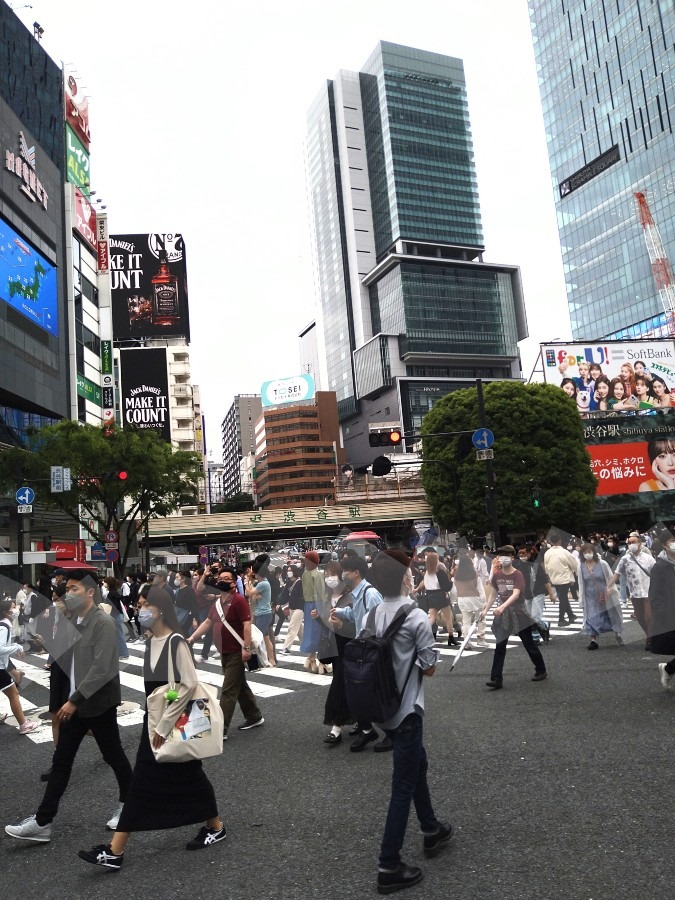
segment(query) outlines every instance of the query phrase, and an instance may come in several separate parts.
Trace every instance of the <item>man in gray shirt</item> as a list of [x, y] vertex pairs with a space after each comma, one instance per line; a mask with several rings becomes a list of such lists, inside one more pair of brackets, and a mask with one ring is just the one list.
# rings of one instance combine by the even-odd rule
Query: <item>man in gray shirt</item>
[[[393, 743], [393, 766], [392, 789], [379, 859], [377, 887], [379, 893], [388, 893], [416, 884], [424, 877], [420, 867], [409, 867], [402, 862], [400, 854], [404, 841], [412, 798], [423, 834], [423, 852], [430, 858], [452, 837], [453, 827], [437, 820], [432, 806], [427, 780], [428, 763], [423, 741], [424, 691], [423, 676], [434, 675], [438, 657], [428, 616], [414, 604], [392, 640], [392, 656], [397, 686], [403, 693], [400, 709], [387, 721], [379, 723]], [[375, 610], [375, 632], [381, 637], [395, 617], [410, 603], [409, 595], [414, 585], [407, 555], [401, 550], [391, 550], [379, 555], [373, 566], [373, 575], [385, 599]]]

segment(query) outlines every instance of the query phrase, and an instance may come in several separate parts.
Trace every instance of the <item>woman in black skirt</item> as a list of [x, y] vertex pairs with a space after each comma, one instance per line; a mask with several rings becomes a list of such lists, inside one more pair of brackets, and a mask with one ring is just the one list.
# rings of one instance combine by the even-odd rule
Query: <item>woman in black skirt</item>
[[351, 593], [341, 579], [341, 567], [339, 563], [330, 561], [326, 566], [324, 576], [326, 584], [326, 593], [323, 601], [312, 614], [318, 616], [322, 622], [322, 635], [329, 636], [330, 641], [326, 642], [329, 649], [323, 649], [324, 641], [320, 644], [319, 656], [321, 664], [332, 664], [332, 680], [326, 700], [325, 706], [324, 725], [331, 725], [331, 730], [322, 741], [333, 747], [342, 742], [342, 727], [354, 723], [346, 701], [342, 658], [345, 646], [355, 635], [353, 624], [345, 622], [339, 633], [334, 631], [329, 619], [331, 609], [352, 605]]
[[[218, 813], [214, 790], [198, 759], [185, 762], [157, 762], [152, 749], [161, 747], [188, 703], [189, 693], [178, 690], [178, 698], [168, 705], [167, 710], [152, 735], [148, 734], [148, 714], [146, 709], [141, 740], [126, 801], [121, 809], [114, 836], [109, 844], [101, 844], [87, 851], [79, 851], [79, 857], [92, 864], [119, 870], [124, 860], [124, 851], [131, 832], [174, 828], [206, 821], [206, 826], [185, 846], [189, 851], [205, 848], [225, 839], [226, 829]], [[197, 684], [197, 675], [188, 645], [182, 637], [172, 600], [164, 590], [151, 590], [139, 615], [141, 629], [150, 631], [152, 636], [145, 646], [144, 675], [146, 696], [168, 683], [168, 653], [172, 653], [176, 685], [191, 688]]]

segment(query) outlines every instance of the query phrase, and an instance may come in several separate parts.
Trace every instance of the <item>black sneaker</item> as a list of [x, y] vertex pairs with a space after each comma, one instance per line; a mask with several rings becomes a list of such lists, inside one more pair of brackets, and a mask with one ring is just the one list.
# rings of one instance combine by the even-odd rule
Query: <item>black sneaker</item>
[[186, 844], [186, 849], [190, 851], [202, 849], [210, 846], [225, 839], [226, 837], [226, 829], [224, 825], [219, 831], [208, 827], [202, 827], [196, 836]]
[[375, 744], [374, 749], [375, 752], [382, 752], [393, 751], [393, 744], [390, 738], [386, 735], [382, 739]]
[[486, 681], [486, 685], [494, 690], [502, 689], [503, 685], [501, 679], [498, 680], [492, 679], [487, 682]]
[[534, 676], [533, 676], [531, 680], [535, 682], [542, 681], [546, 679], [547, 678], [547, 674], [546, 670], [541, 672], [536, 672]]
[[362, 752], [370, 742], [378, 740], [379, 736], [378, 732], [373, 729], [368, 732], [363, 732], [354, 740], [350, 746], [350, 752]]
[[388, 894], [414, 885], [422, 880], [423, 874], [420, 868], [416, 867], [409, 867], [402, 863], [397, 870], [392, 872], [384, 871], [378, 871], [377, 886], [378, 893], [383, 894]]
[[264, 717], [259, 718], [261, 719], [255, 720], [246, 720], [242, 725], [238, 726], [238, 730], [243, 731], [249, 730], [256, 727], [260, 726], [264, 724]]
[[50, 769], [45, 772], [41, 774], [40, 779], [43, 782], [48, 782], [50, 777], [52, 773], [52, 769], [50, 766]]
[[109, 844], [95, 845], [91, 850], [82, 850], [78, 851], [78, 857], [91, 864], [109, 868], [113, 870], [120, 870], [124, 861], [124, 854], [113, 854]]

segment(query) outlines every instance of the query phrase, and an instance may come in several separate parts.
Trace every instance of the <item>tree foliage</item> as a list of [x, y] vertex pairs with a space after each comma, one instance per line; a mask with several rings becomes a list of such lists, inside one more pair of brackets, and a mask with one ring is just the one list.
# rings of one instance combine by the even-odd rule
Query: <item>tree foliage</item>
[[244, 492], [237, 492], [222, 502], [218, 503], [212, 505], [212, 513], [224, 513], [250, 511], [254, 509], [253, 499], [251, 494]]
[[[505, 381], [489, 383], [483, 387], [487, 427], [495, 433], [494, 466], [498, 515], [501, 527], [508, 533], [532, 532], [553, 525], [574, 532], [591, 517], [596, 485], [590, 466], [590, 457], [583, 443], [583, 428], [575, 402], [556, 386]], [[424, 459], [442, 461], [445, 465], [428, 463], [423, 466], [422, 481], [435, 517], [440, 524], [464, 534], [484, 534], [491, 530], [486, 504], [487, 475], [485, 462], [477, 460], [473, 449], [462, 462], [457, 460], [458, 438], [430, 438], [423, 440]], [[423, 419], [422, 433], [473, 431], [479, 427], [476, 387], [452, 392], [442, 398]], [[538, 488], [540, 504], [537, 509], [534, 505], [534, 491]]]
[[[0, 488], [8, 490], [20, 483], [33, 487], [38, 502], [50, 508], [59, 509], [83, 527], [94, 540], [102, 539], [105, 531], [113, 530], [119, 533], [121, 560], [115, 571], [124, 571], [133, 539], [149, 519], [169, 515], [182, 506], [195, 503], [198, 479], [201, 473], [201, 458], [196, 454], [175, 449], [150, 429], [115, 428], [80, 424], [71, 420], [65, 420], [31, 434], [29, 450], [14, 448], [0, 453]], [[50, 466], [65, 466], [71, 469], [72, 490], [62, 493], [50, 493]], [[116, 477], [121, 470], [128, 474], [124, 482]], [[93, 530], [89, 525], [90, 518], [99, 524]]]

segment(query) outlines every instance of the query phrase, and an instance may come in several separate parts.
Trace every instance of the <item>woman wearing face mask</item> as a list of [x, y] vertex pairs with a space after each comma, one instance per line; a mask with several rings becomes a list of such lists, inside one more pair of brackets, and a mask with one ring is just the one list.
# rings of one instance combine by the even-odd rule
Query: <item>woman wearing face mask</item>
[[[346, 701], [342, 660], [345, 645], [356, 635], [352, 623], [344, 623], [344, 627], [337, 632], [330, 622], [330, 613], [333, 608], [343, 608], [352, 604], [351, 592], [341, 578], [341, 566], [337, 561], [331, 561], [325, 567], [324, 578], [326, 586], [326, 595], [318, 612], [325, 630], [329, 636], [332, 648], [330, 658], [333, 676], [325, 706], [324, 724], [332, 727], [323, 742], [330, 746], [335, 746], [342, 741], [342, 730], [345, 725], [353, 724], [353, 720]], [[328, 661], [329, 657], [320, 656], [320, 665]]]
[[185, 847], [189, 850], [203, 849], [223, 840], [226, 835], [226, 829], [219, 815], [213, 787], [204, 772], [201, 760], [158, 763], [152, 750], [162, 746], [187, 706], [191, 691], [197, 683], [197, 674], [188, 645], [182, 636], [172, 600], [165, 591], [160, 590], [150, 593], [145, 605], [139, 612], [141, 628], [152, 633], [145, 650], [144, 675], [146, 696], [167, 684], [169, 676], [169, 653], [171, 653], [178, 697], [168, 707], [154, 732], [149, 735], [147, 709], [131, 783], [110, 844], [100, 844], [88, 851], [79, 851], [80, 858], [92, 864], [114, 869], [121, 869], [127, 842], [132, 832], [175, 828], [206, 821], [205, 825]]
[[[13, 680], [7, 669], [10, 656], [15, 655], [23, 659], [23, 646], [13, 641], [13, 618], [12, 614], [15, 604], [13, 600], [1, 600], [0, 605], [0, 691], [6, 695], [11, 711], [19, 726], [19, 734], [27, 734], [39, 727], [40, 723], [27, 720], [22, 711], [19, 695]], [[0, 722], [6, 718], [6, 714], [0, 714]]]
[[584, 618], [582, 632], [591, 636], [587, 650], [595, 650], [599, 649], [598, 638], [601, 633], [614, 633], [616, 644], [623, 646], [622, 632], [622, 617], [618, 590], [613, 586], [611, 569], [607, 562], [599, 558], [596, 544], [584, 543], [581, 549], [581, 562], [579, 570], [579, 592]]
[[292, 645], [297, 638], [302, 641], [304, 629], [304, 598], [301, 580], [302, 569], [295, 564], [288, 569], [286, 589], [288, 598], [289, 625], [281, 653], [288, 654]]

